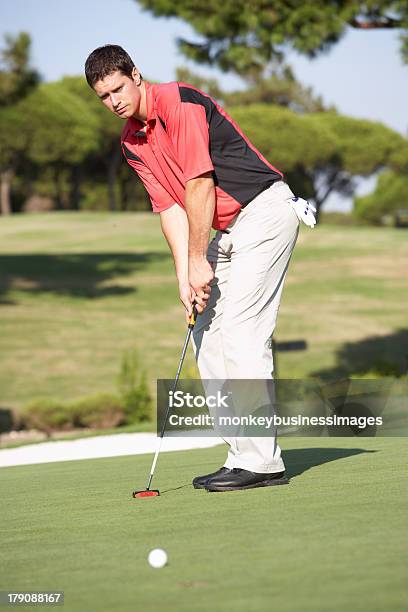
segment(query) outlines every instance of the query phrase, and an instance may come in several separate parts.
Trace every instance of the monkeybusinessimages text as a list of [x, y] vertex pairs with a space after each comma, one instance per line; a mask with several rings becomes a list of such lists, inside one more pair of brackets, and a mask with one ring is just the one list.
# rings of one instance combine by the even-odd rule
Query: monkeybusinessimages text
[[222, 414], [222, 409], [229, 409], [229, 394], [223, 395], [219, 391], [214, 395], [196, 395], [179, 391], [174, 392], [170, 391], [168, 396], [170, 408], [176, 408], [215, 409], [220, 410], [221, 414], [215, 414], [202, 413], [193, 415], [174, 413], [169, 416], [169, 426], [182, 428], [189, 427], [256, 427], [268, 430], [278, 427], [347, 426], [365, 429], [370, 426], [381, 426], [383, 421], [381, 416], [346, 416], [337, 414], [315, 415], [294, 414], [283, 416], [275, 414], [265, 415], [259, 415], [247, 414], [243, 415], [231, 414]]

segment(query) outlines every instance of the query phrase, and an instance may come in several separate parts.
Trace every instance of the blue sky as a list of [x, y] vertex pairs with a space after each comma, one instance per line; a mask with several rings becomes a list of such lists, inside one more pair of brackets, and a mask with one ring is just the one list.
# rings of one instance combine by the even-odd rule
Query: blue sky
[[[187, 63], [177, 50], [175, 39], [179, 36], [195, 38], [191, 28], [179, 20], [156, 18], [144, 12], [134, 0], [69, 0], [65, 2], [53, 0], [14, 0], [0, 3], [0, 39], [7, 32], [14, 34], [24, 30], [30, 33], [33, 43], [32, 50], [33, 64], [47, 81], [59, 79], [63, 75], [82, 74], [85, 58], [95, 47], [108, 43], [120, 44], [129, 52], [145, 77], [165, 81], [173, 80], [176, 66], [187, 65], [199, 72], [219, 77], [225, 88], [230, 89], [243, 86], [238, 78]], [[332, 51], [316, 60], [308, 60], [292, 52], [287, 56], [301, 82], [312, 87], [328, 103], [336, 105], [339, 111], [352, 116], [378, 120], [406, 135], [408, 134], [408, 66], [402, 63], [399, 53], [398, 33], [393, 31], [359, 32], [350, 29], [342, 41], [333, 47]]]

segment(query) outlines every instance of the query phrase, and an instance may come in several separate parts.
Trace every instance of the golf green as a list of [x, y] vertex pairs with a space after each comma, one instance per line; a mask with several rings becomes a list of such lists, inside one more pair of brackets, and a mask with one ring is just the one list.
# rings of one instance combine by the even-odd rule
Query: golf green
[[[290, 485], [236, 492], [212, 494], [191, 488], [191, 477], [220, 467], [225, 455], [225, 448], [167, 453], [160, 457], [154, 486], [160, 488], [161, 497], [134, 501], [131, 497], [132, 488], [143, 488], [151, 460], [151, 455], [58, 463], [0, 469], [1, 526], [1, 563], [0, 590], [64, 590], [66, 611], [117, 610], [245, 612], [266, 610], [312, 612], [342, 610], [364, 611], [405, 610], [408, 595], [406, 575], [407, 551], [406, 519], [407, 497], [407, 441], [401, 438], [281, 438]], [[162, 569], [152, 569], [146, 561], [150, 549], [165, 548], [170, 562]]]

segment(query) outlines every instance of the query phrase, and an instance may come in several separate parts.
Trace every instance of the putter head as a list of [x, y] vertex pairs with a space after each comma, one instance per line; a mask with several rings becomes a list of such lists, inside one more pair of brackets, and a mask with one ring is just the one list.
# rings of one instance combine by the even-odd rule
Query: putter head
[[134, 491], [133, 490], [132, 497], [135, 498], [140, 498], [153, 497], [160, 496], [160, 494], [159, 490], [150, 490], [144, 489], [146, 490]]

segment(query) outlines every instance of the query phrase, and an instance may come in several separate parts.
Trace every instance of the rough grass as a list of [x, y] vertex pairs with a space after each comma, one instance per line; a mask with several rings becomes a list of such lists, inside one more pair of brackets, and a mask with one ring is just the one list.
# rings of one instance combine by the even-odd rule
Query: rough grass
[[[407, 443], [403, 438], [329, 438], [281, 439], [290, 485], [227, 493], [209, 493], [191, 488], [191, 477], [218, 468], [225, 458], [225, 448], [169, 453], [159, 459], [156, 483], [162, 494], [158, 499], [132, 500], [132, 488], [144, 488], [151, 455], [7, 468], [1, 470], [0, 491], [2, 521], [0, 555], [2, 566], [0, 590], [64, 590], [66, 612], [156, 610], [180, 612], [243, 612], [268, 610], [314, 612], [406, 610], [407, 592], [406, 569]], [[158, 547], [167, 550], [169, 565], [158, 571], [147, 565], [148, 551]]]
[[[0, 324], [1, 328], [0, 407], [17, 409], [25, 402], [40, 396], [75, 398], [101, 391], [114, 391], [123, 351], [137, 346], [152, 390], [157, 378], [174, 376], [185, 332], [184, 316], [178, 301], [172, 260], [160, 231], [158, 217], [145, 213], [50, 213], [37, 215], [18, 215], [0, 219]], [[402, 368], [407, 350], [406, 307], [408, 244], [406, 231], [387, 228], [322, 226], [312, 231], [303, 227], [291, 264], [281, 306], [276, 335], [278, 340], [306, 339], [308, 352], [279, 354], [277, 360], [280, 377], [347, 374], [369, 368], [377, 360], [398, 361]], [[195, 372], [192, 355], [188, 355], [185, 371]]]

